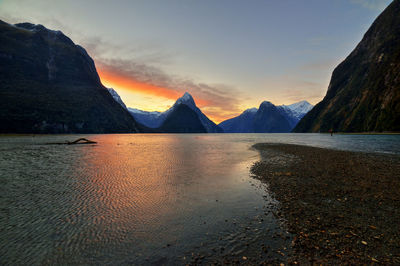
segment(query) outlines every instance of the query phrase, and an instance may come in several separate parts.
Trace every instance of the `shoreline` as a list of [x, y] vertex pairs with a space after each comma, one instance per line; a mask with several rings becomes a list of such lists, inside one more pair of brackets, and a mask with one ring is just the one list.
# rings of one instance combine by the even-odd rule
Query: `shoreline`
[[354, 152], [287, 144], [256, 144], [252, 147], [259, 151], [262, 159], [254, 164], [250, 169], [255, 178], [265, 182], [268, 186], [268, 190], [279, 203], [280, 210], [277, 214], [286, 221], [289, 232], [293, 234], [292, 249], [288, 262], [304, 264], [313, 263], [329, 263], [362, 264], [381, 263], [400, 264], [400, 199], [400, 156], [395, 155]]
[[[306, 132], [302, 133], [294, 132], [280, 132], [274, 133], [270, 132], [258, 133], [254, 132], [248, 133], [233, 132], [207, 133], [177, 133], [155, 132], [127, 132], [121, 133], [116, 132], [112, 133], [0, 133], [0, 137], [23, 136], [47, 136], [51, 135], [58, 136], [81, 135], [130, 135], [143, 134], [147, 135], [170, 134], [205, 134], [209, 135], [216, 134], [299, 134], [297, 135], [304, 134], [314, 134], [329, 135], [329, 132]], [[333, 132], [333, 135], [400, 135], [400, 132]]]

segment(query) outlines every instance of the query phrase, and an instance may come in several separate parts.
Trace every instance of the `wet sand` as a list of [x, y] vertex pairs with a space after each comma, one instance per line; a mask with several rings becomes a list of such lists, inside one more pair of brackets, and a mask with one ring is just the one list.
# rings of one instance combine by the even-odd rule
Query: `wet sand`
[[285, 220], [289, 232], [293, 234], [293, 240], [288, 262], [295, 264], [324, 263], [343, 264], [369, 264], [373, 263], [394, 264], [400, 264], [400, 156], [396, 155], [359, 153], [285, 144], [257, 144], [253, 146], [262, 154], [262, 160], [254, 164], [251, 171], [254, 176], [266, 183], [269, 191], [279, 203], [278, 216]]

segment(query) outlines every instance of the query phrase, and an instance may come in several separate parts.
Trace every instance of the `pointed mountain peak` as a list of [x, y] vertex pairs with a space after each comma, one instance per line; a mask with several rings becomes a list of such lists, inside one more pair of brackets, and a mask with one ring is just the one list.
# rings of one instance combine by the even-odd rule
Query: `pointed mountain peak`
[[191, 107], [195, 107], [196, 105], [192, 96], [187, 92], [185, 92], [183, 96], [178, 99], [175, 104], [185, 104]]
[[193, 101], [193, 99], [192, 95], [187, 92], [183, 93], [185, 94], [179, 99], [182, 99], [182, 101]]
[[185, 92], [183, 96], [182, 97], [182, 98], [187, 99], [192, 99], [191, 93], [190, 95], [188, 92]]

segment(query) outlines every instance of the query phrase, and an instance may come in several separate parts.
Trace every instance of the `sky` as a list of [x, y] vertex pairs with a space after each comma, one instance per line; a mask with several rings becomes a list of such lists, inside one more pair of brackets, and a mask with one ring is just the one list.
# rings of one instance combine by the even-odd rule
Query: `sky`
[[30, 22], [43, 25], [49, 29], [60, 30], [77, 44], [83, 46], [94, 60], [103, 84], [116, 90], [127, 106], [148, 111], [165, 111], [186, 91], [190, 93], [204, 113], [217, 123], [237, 115], [248, 108], [258, 107], [261, 102], [267, 100], [277, 105], [288, 104], [303, 100], [316, 104], [324, 97], [334, 68], [354, 49], [377, 16], [390, 4], [389, 0], [173, 0], [0, 0], [0, 19], [10, 23]]

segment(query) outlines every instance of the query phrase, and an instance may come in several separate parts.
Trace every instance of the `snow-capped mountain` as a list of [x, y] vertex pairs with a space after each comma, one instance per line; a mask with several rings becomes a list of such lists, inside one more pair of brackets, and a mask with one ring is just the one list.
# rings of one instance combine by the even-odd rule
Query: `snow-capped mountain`
[[[127, 108], [136, 121], [150, 128], [162, 128], [164, 123], [168, 117], [178, 117], [178, 115], [174, 113], [177, 107], [181, 105], [185, 105], [197, 114], [199, 120], [208, 133], [220, 133], [224, 131], [219, 127], [206, 116], [202, 112], [196, 105], [194, 100], [192, 96], [186, 91], [183, 96], [177, 99], [177, 100], [173, 106], [164, 112], [149, 112], [136, 109], [132, 108]], [[182, 113], [186, 109], [180, 108], [179, 112]], [[188, 119], [184, 120], [188, 122]], [[168, 122], [171, 123], [171, 121]]]
[[198, 108], [197, 107], [192, 96], [187, 92], [185, 92], [183, 96], [177, 99], [177, 100], [174, 105], [182, 104], [186, 104], [188, 106], [192, 109]]
[[303, 101], [289, 105], [276, 106], [267, 101], [261, 103], [260, 108], [254, 108], [248, 109], [238, 116], [221, 122], [219, 125], [226, 133], [265, 133], [280, 132], [282, 133], [291, 131], [297, 124], [300, 120], [313, 106], [306, 101]]
[[288, 109], [293, 112], [294, 116], [299, 120], [313, 108], [313, 105], [304, 100], [290, 105], [282, 105], [283, 108]]

